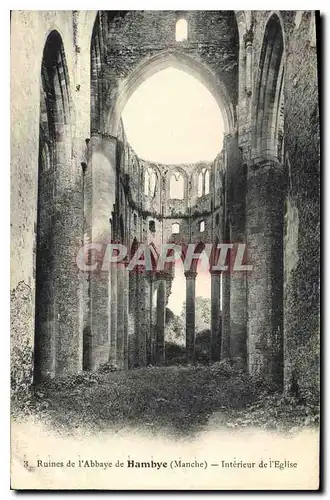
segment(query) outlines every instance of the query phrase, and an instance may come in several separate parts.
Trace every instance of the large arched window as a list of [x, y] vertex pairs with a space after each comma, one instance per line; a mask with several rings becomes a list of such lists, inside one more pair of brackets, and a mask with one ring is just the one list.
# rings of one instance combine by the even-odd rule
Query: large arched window
[[198, 177], [198, 197], [209, 194], [210, 190], [210, 173], [208, 169], [207, 168], [203, 168], [199, 174]]
[[170, 184], [170, 198], [173, 199], [183, 199], [184, 197], [184, 179], [182, 175], [178, 172], [174, 172], [171, 177]]
[[180, 232], [180, 224], [178, 223], [173, 223], [172, 226], [172, 234], [179, 234]]
[[257, 87], [256, 98], [256, 120], [253, 141], [253, 154], [257, 156], [266, 154], [274, 156], [278, 155], [278, 135], [280, 122], [279, 118], [281, 106], [283, 102], [284, 63], [283, 58], [284, 45], [281, 25], [278, 17], [274, 14], [269, 20], [266, 27], [264, 36], [259, 65], [260, 71]]
[[188, 24], [186, 20], [187, 19], [182, 18], [178, 20], [176, 24], [176, 41], [179, 42], [187, 40], [188, 36]]
[[[222, 145], [224, 128], [223, 118], [216, 99], [204, 84], [197, 77], [200, 68], [195, 68], [191, 71], [185, 70], [186, 62], [176, 62], [176, 57], [182, 57], [176, 54], [173, 58], [175, 67], [169, 66], [162, 70], [161, 63], [158, 72], [151, 67], [150, 71], [154, 73], [143, 81], [128, 100], [122, 112], [123, 125], [128, 142], [139, 158], [143, 158], [145, 162], [145, 168], [152, 166], [158, 176], [158, 169], [153, 164], [179, 165], [186, 163], [194, 163], [211, 162], [218, 155]], [[136, 75], [137, 80], [143, 79], [142, 75]], [[199, 127], [193, 127], [191, 123], [198, 123]], [[171, 63], [164, 61], [164, 66]]]
[[147, 196], [154, 197], [155, 193], [156, 185], [156, 174], [153, 168], [150, 167], [149, 166], [145, 172], [144, 187], [144, 194]]

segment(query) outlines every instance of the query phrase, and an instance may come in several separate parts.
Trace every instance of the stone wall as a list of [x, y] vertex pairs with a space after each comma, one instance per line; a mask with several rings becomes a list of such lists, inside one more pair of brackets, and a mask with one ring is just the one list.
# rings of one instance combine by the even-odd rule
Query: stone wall
[[[120, 309], [112, 304], [117, 292], [125, 298], [125, 285], [118, 290], [115, 272], [99, 277], [76, 273], [75, 255], [83, 243], [118, 238], [130, 246], [134, 241], [158, 244], [169, 239], [177, 242], [250, 241], [256, 248], [255, 260], [264, 274], [264, 281], [235, 280], [228, 275], [223, 282], [223, 355], [250, 359], [250, 370], [256, 375], [261, 362], [270, 378], [284, 362], [284, 388], [314, 395], [318, 394], [319, 338], [319, 125], [315, 16], [313, 12], [225, 11], [112, 11], [106, 12], [60, 11], [29, 12], [16, 11], [11, 14], [11, 228], [11, 275], [13, 387], [18, 387], [20, 381], [31, 380], [35, 334], [36, 261], [38, 222], [37, 212], [38, 188], [54, 213], [53, 249], [59, 257], [53, 261], [58, 300], [52, 314], [59, 341], [56, 345], [56, 374], [96, 368], [108, 359], [116, 342], [116, 314]], [[171, 65], [197, 77], [211, 91], [223, 112], [226, 134], [223, 150], [212, 163], [192, 165], [160, 165], [138, 158], [128, 143], [120, 119], [122, 109], [133, 91], [152, 74]], [[62, 41], [67, 85], [69, 120], [56, 136], [58, 152], [51, 175], [37, 178], [40, 167], [47, 165], [47, 152], [40, 147], [40, 126], [45, 119], [44, 97], [40, 91], [42, 60], [47, 37], [54, 29]], [[260, 80], [267, 23], [272, 16], [283, 39], [283, 56], [278, 74], [284, 69], [283, 83], [276, 86], [277, 121], [271, 122], [272, 108], [260, 111]], [[125, 350], [126, 334], [146, 328], [130, 307], [138, 295], [144, 310], [157, 285], [129, 275], [130, 288], [129, 314], [119, 340]], [[184, 200], [169, 199], [170, 175], [180, 168], [185, 178]], [[198, 174], [204, 166], [210, 169], [211, 193], [198, 197]], [[180, 43], [175, 40], [176, 21], [183, 17], [188, 21], [188, 39]], [[144, 193], [145, 174], [148, 169], [156, 171], [156, 187], [151, 196]], [[138, 334], [139, 356], [148, 357], [148, 347]], [[261, 115], [266, 117], [267, 133], [261, 141], [255, 131], [262, 130]], [[180, 222], [180, 233], [172, 235], [172, 225]], [[205, 221], [205, 231], [201, 234], [199, 224]], [[38, 217], [46, 221], [48, 211]]]
[[[219, 101], [220, 106], [226, 110], [225, 122], [233, 124], [238, 85], [237, 72], [238, 34], [234, 13], [229, 11], [189, 11], [182, 13], [175, 11], [113, 11], [99, 15], [98, 31], [101, 86], [97, 92], [103, 115], [94, 126], [111, 134], [116, 135], [123, 107], [131, 94], [143, 80], [155, 72], [169, 65], [184, 66], [195, 76], [204, 82]], [[183, 17], [188, 21], [188, 39], [181, 42], [175, 41], [175, 28], [177, 20]]]
[[[319, 288], [319, 261], [320, 215], [319, 192], [320, 146], [316, 38], [314, 12], [302, 12], [284, 11], [279, 14], [283, 29], [285, 66], [284, 89], [284, 150], [282, 166], [283, 172], [285, 224], [284, 255], [284, 308], [283, 312], [284, 330], [284, 385], [287, 392], [293, 389], [317, 398], [319, 387], [319, 309], [320, 305]], [[260, 31], [256, 36], [256, 48], [258, 53], [262, 39]], [[256, 26], [262, 26], [261, 12], [256, 19]], [[269, 16], [262, 16], [266, 22]]]
[[[63, 188], [69, 178], [72, 182], [71, 189], [74, 185], [80, 189], [81, 162], [84, 156], [84, 138], [89, 136], [89, 121], [87, 109], [89, 108], [89, 77], [85, 78], [79, 73], [73, 25], [73, 12], [50, 11], [41, 13], [29, 11], [14, 11], [11, 16], [11, 102], [11, 286], [12, 290], [11, 303], [12, 312], [11, 345], [13, 352], [22, 346], [22, 337], [31, 350], [31, 356], [25, 356], [19, 367], [15, 366], [16, 357], [13, 358], [12, 371], [20, 370], [30, 373], [32, 356], [34, 349], [35, 297], [35, 261], [37, 218], [38, 163], [39, 157], [40, 96], [41, 67], [44, 48], [48, 35], [55, 30], [61, 38], [64, 50], [71, 103], [71, 121], [73, 125], [70, 135], [65, 137], [65, 141], [72, 141], [72, 155], [66, 164], [67, 172], [59, 168], [58, 177], [62, 174]], [[88, 99], [86, 103], [75, 90], [77, 84], [87, 83], [85, 89]], [[21, 301], [29, 305], [29, 313], [18, 317]], [[77, 233], [77, 219], [72, 224], [73, 233], [62, 241], [63, 245]], [[61, 249], [71, 256], [75, 248], [70, 244]], [[79, 367], [74, 363], [62, 369], [76, 371]], [[79, 320], [76, 316], [74, 330], [79, 335]], [[87, 41], [81, 38], [82, 48]], [[87, 76], [89, 73], [89, 63], [86, 67]], [[78, 248], [82, 243], [75, 240]], [[84, 114], [86, 120], [80, 120]], [[62, 196], [59, 191], [55, 196]]]
[[320, 184], [320, 142], [315, 17], [313, 12], [285, 14], [287, 62], [285, 88], [285, 161], [284, 165], [286, 182], [285, 247], [284, 260], [285, 272], [284, 297], [285, 382], [286, 390], [298, 385], [302, 393], [317, 398], [319, 393], [319, 372], [320, 348], [319, 344], [320, 314]]
[[[171, 241], [179, 243], [199, 242], [212, 243], [216, 238], [221, 239], [224, 193], [224, 169], [222, 157], [223, 153], [219, 154], [213, 162], [203, 162], [192, 164], [167, 165], [150, 162], [139, 158], [128, 143], [123, 130], [121, 134], [121, 150], [119, 171], [126, 174], [125, 181], [126, 199], [131, 216], [128, 222], [128, 231], [131, 243], [135, 237], [138, 241], [152, 243], [156, 246]], [[183, 180], [182, 189], [182, 199], [171, 197], [170, 186], [172, 176], [177, 173], [181, 175]], [[207, 168], [211, 176], [208, 185], [209, 193], [198, 195], [198, 176], [203, 168]], [[145, 193], [145, 179], [150, 171], [154, 172], [155, 178], [152, 192]], [[171, 226], [177, 222], [180, 226], [179, 234], [173, 234]], [[200, 224], [203, 220], [205, 224], [205, 230], [201, 233]]]

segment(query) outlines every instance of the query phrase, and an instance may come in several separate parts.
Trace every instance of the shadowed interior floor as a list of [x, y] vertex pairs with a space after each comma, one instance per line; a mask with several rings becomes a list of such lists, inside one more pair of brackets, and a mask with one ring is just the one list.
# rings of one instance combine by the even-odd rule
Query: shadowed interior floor
[[53, 426], [66, 432], [80, 427], [91, 433], [107, 429], [122, 430], [128, 427], [134, 427], [142, 432], [161, 433], [179, 436], [199, 432], [211, 425], [212, 429], [222, 427], [236, 428], [245, 427], [258, 427], [289, 431], [293, 428], [318, 424], [318, 412], [317, 405], [308, 404], [301, 399], [285, 398], [281, 394], [269, 392], [269, 387], [255, 382], [243, 371], [234, 372], [230, 366], [222, 363], [216, 363], [209, 366], [190, 366], [154, 367], [137, 369], [127, 372], [111, 372], [105, 367], [103, 372], [85, 373], [79, 376], [59, 379], [36, 386], [33, 394], [16, 413], [33, 413], [48, 421]]

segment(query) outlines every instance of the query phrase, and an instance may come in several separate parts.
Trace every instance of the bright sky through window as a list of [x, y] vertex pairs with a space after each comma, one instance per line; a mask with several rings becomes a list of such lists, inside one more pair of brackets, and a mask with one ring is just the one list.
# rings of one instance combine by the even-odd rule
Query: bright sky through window
[[161, 163], [194, 163], [200, 161], [212, 161], [222, 149], [224, 128], [221, 112], [214, 98], [207, 88], [195, 78], [182, 71], [172, 68], [168, 68], [157, 73], [141, 84], [128, 101], [123, 111], [122, 116], [125, 132], [129, 142], [139, 157], [148, 160]]
[[[138, 88], [129, 99], [122, 113], [124, 128], [128, 141], [139, 157], [149, 161], [167, 164], [194, 163], [201, 161], [213, 161], [222, 148], [224, 129], [222, 115], [217, 103], [209, 90], [195, 78], [182, 71], [172, 68], [168, 68], [153, 75], [142, 84]], [[176, 271], [168, 306], [176, 313], [180, 313], [185, 297], [185, 277], [180, 266]], [[196, 296], [210, 297], [210, 276], [208, 270], [196, 280]], [[169, 195], [181, 199], [183, 195], [183, 177], [176, 187], [172, 184]], [[175, 234], [180, 227], [174, 226], [171, 231]], [[208, 192], [209, 187], [204, 191]]]
[[181, 199], [185, 198], [184, 197], [184, 180], [182, 175], [178, 172], [174, 172], [171, 177], [170, 182], [170, 198]]
[[[186, 299], [186, 279], [182, 262], [178, 259], [175, 263], [175, 274], [171, 289], [171, 293], [169, 297], [168, 306], [171, 311], [178, 315], [181, 313], [184, 302]], [[211, 276], [209, 271], [200, 260], [200, 265], [198, 268], [198, 274], [196, 278], [196, 297], [210, 298], [211, 286]]]
[[176, 41], [178, 42], [182, 41], [187, 40], [188, 34], [188, 24], [186, 20], [184, 19], [179, 19], [176, 24]]

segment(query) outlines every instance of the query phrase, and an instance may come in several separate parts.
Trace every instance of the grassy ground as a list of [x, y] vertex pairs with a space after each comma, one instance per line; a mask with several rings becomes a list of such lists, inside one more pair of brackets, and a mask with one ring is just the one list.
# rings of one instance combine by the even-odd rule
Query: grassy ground
[[[68, 432], [75, 428], [83, 428], [88, 432], [110, 428], [120, 429], [131, 426], [151, 432], [167, 432], [177, 435], [185, 435], [202, 430], [210, 421], [214, 426], [239, 427], [257, 426], [270, 429], [289, 430], [296, 427], [316, 425], [318, 421], [318, 409], [293, 399], [285, 399], [278, 394], [266, 395], [268, 389], [261, 385], [257, 385], [243, 372], [234, 373], [227, 367], [218, 363], [210, 366], [186, 367], [182, 366], [141, 368], [129, 371], [87, 373], [42, 384], [35, 388], [33, 394], [20, 403], [20, 412], [40, 415], [56, 427]], [[17, 415], [17, 405], [14, 404], [13, 413]]]

